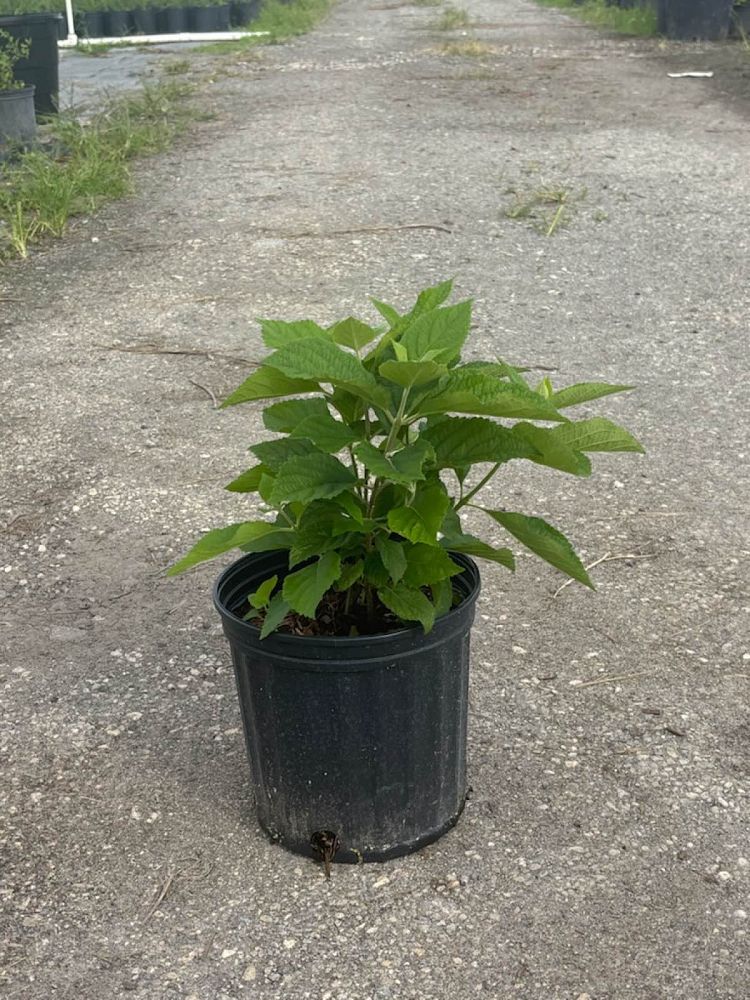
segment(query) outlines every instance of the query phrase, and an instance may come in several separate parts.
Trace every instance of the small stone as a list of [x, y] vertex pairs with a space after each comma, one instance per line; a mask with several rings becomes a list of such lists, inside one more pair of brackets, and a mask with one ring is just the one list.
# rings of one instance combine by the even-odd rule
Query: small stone
[[717, 878], [722, 881], [726, 882], [730, 881], [732, 877], [730, 873], [726, 871], [719, 871], [717, 874]]
[[373, 888], [377, 889], [387, 885], [390, 883], [390, 879], [386, 876], [382, 876], [373, 884]]
[[254, 965], [250, 964], [245, 969], [242, 977], [243, 981], [250, 982], [255, 981], [257, 975], [257, 971]]
[[296, 947], [297, 941], [292, 938], [288, 938], [283, 941], [284, 946], [287, 950], [291, 950]]
[[747, 920], [747, 913], [744, 909], [739, 909], [733, 912], [733, 917], [738, 920]]
[[233, 957], [237, 952], [237, 948], [227, 949], [222, 950], [221, 955], [221, 959], [227, 959]]

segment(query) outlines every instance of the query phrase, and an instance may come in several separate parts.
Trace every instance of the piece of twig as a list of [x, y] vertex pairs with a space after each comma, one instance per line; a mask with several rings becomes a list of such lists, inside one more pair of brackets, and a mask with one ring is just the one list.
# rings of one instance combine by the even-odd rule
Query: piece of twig
[[188, 381], [193, 385], [207, 394], [212, 402], [214, 410], [218, 409], [219, 405], [217, 398], [211, 389], [188, 377]]
[[400, 225], [369, 227], [361, 227], [348, 229], [332, 230], [326, 232], [306, 231], [277, 234], [287, 239], [314, 238], [324, 239], [340, 236], [364, 234], [374, 234], [413, 230], [429, 230], [452, 234], [453, 230], [438, 224], [405, 224]]
[[[585, 567], [587, 571], [605, 562], [624, 560], [635, 560], [653, 558], [653, 554], [615, 554], [607, 553]], [[553, 598], [557, 598], [562, 591], [568, 586], [574, 582], [572, 578], [565, 581], [553, 594]]]
[[576, 689], [609, 683], [616, 683], [625, 680], [634, 679], [643, 676], [649, 675], [652, 671], [643, 671], [641, 672], [606, 676], [590, 680], [572, 684]]
[[125, 353], [156, 355], [194, 356], [204, 357], [209, 360], [217, 358], [235, 363], [257, 367], [259, 363], [246, 358], [207, 350], [194, 349], [164, 348], [151, 344], [137, 345], [113, 345], [95, 344], [96, 347], [110, 351]]
[[149, 909], [143, 921], [144, 925], [150, 921], [162, 903], [166, 898], [178, 874], [174, 871], [169, 873], [160, 889], [157, 890], [154, 900]]

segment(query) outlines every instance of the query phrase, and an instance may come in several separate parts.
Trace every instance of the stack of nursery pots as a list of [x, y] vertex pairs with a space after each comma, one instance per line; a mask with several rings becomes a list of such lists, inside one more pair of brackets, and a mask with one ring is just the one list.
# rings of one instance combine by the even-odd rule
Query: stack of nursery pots
[[237, 476], [226, 488], [249, 496], [247, 520], [209, 531], [169, 570], [172, 575], [236, 548], [245, 554], [220, 574], [212, 593], [231, 651], [259, 824], [272, 839], [293, 851], [329, 863], [381, 861], [414, 851], [443, 835], [459, 820], [467, 798], [467, 730], [470, 633], [481, 580], [474, 556], [513, 570], [513, 552], [469, 533], [461, 517], [467, 508], [493, 532], [502, 531], [575, 580], [592, 587], [586, 569], [565, 536], [541, 518], [485, 506], [480, 493], [504, 464], [521, 458], [577, 477], [591, 474], [590, 452], [643, 451], [628, 431], [601, 417], [568, 419], [567, 409], [633, 387], [589, 382], [555, 390], [547, 377], [534, 389], [518, 369], [499, 362], [460, 362], [471, 325], [471, 302], [448, 305], [451, 281], [424, 290], [408, 313], [373, 300], [387, 326], [373, 326], [351, 317], [325, 328], [312, 321], [261, 321], [263, 340], [272, 352], [223, 404], [234, 405], [264, 402], [263, 425], [279, 435], [249, 447], [258, 464]]
[[718, 41], [728, 38], [732, 13], [733, 0], [659, 0], [658, 7], [659, 31], [672, 39], [691, 41], [705, 40]]
[[136, 0], [81, 0], [76, 5], [77, 31], [81, 36], [90, 38], [164, 34], [187, 32], [209, 32], [229, 30], [231, 25], [242, 26], [252, 21], [259, 13], [262, 0], [249, 0], [245, 2], [217, 4], [208, 0], [201, 0], [191, 3], [163, 1], [154, 3], [144, 0], [140, 3]]
[[10, 16], [0, 16], [0, 29], [17, 40], [27, 39], [29, 43], [28, 54], [16, 63], [15, 74], [18, 79], [34, 89], [34, 109], [39, 116], [57, 113], [59, 92], [59, 60], [57, 43], [63, 18], [59, 13], [29, 13]]

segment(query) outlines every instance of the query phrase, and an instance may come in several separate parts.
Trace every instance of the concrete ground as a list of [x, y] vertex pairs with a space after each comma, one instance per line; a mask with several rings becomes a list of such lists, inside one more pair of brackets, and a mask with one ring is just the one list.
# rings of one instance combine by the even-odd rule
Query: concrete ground
[[[171, 152], [140, 167], [137, 195], [73, 226], [67, 238], [1, 272], [0, 676], [2, 680], [2, 994], [9, 1000], [112, 1000], [118, 998], [379, 1000], [469, 998], [548, 1000], [747, 1000], [749, 976], [750, 855], [748, 765], [750, 669], [747, 419], [748, 105], [726, 85], [729, 64], [740, 78], [739, 49], [670, 46], [610, 37], [525, 0], [464, 0], [477, 24], [467, 36], [435, 32], [433, 8], [342, 0], [328, 23], [306, 39], [236, 62], [201, 97], [218, 114]], [[254, 316], [338, 318], [353, 310], [370, 317], [367, 294], [404, 304], [424, 284], [451, 275], [477, 305], [471, 353], [545, 366], [561, 384], [597, 377], [638, 384], [637, 394], [604, 400], [597, 410], [626, 424], [648, 447], [646, 458], [601, 455], [590, 482], [519, 468], [498, 479], [489, 500], [552, 519], [575, 540], [587, 563], [611, 555], [593, 570], [599, 593], [572, 586], [529, 556], [514, 575], [487, 567], [473, 642], [470, 743], [472, 797], [457, 829], [418, 855], [380, 866], [338, 867], [326, 883], [319, 868], [268, 843], [255, 824], [229, 655], [208, 595], [216, 565], [168, 580], [162, 570], [201, 530], [233, 520], [248, 508], [220, 487], [245, 465], [245, 447], [261, 432], [257, 409], [215, 412], [210, 397], [233, 389], [262, 352]], [[570, 192], [568, 221], [551, 237], [506, 210], [549, 185]], [[668, 79], [673, 68], [718, 69], [713, 80]], [[445, 54], [440, 45], [481, 40], [475, 56]]]

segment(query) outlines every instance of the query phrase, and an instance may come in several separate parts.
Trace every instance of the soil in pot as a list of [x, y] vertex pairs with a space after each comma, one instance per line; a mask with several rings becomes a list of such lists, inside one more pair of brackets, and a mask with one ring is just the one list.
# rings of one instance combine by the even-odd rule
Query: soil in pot
[[398, 629], [386, 634], [350, 637], [304, 636], [276, 633], [260, 641], [258, 627], [242, 619], [247, 597], [268, 577], [286, 572], [286, 554], [274, 552], [246, 557], [221, 574], [213, 594], [231, 648], [260, 824], [270, 837], [294, 852], [323, 860], [347, 862], [384, 860], [414, 851], [438, 838], [457, 822], [466, 800], [466, 739], [470, 632], [480, 579], [475, 563], [465, 557], [456, 557], [464, 571], [453, 580], [459, 604], [438, 620], [426, 636], [420, 627]]

